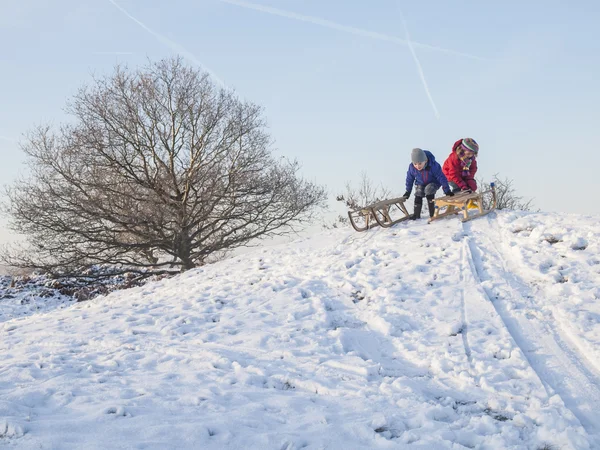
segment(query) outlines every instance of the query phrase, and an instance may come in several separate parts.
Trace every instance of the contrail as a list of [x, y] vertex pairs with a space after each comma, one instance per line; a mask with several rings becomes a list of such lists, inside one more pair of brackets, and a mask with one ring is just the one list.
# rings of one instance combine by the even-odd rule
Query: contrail
[[404, 28], [406, 36], [406, 41], [417, 67], [418, 72], [424, 87], [425, 91], [434, 111], [435, 116], [438, 120], [440, 117], [438, 110], [433, 99], [426, 80], [424, 74], [422, 67], [412, 44], [409, 33], [407, 24], [404, 15], [398, 7]]
[[190, 52], [182, 46], [162, 35], [154, 31], [130, 14], [113, 0], [107, 0], [111, 3], [124, 14], [149, 33], [156, 37], [157, 39], [188, 59], [210, 74], [222, 87], [225, 87], [225, 83], [213, 72], [207, 68]]
[[[409, 45], [408, 41], [397, 37], [341, 24], [321, 18], [304, 15], [275, 8], [261, 5], [240, 0], [218, 0], [221, 2], [278, 16], [297, 20], [356, 35], [403, 45]], [[483, 61], [488, 61], [488, 59], [469, 54], [431, 45], [414, 42], [411, 45], [426, 49]]]

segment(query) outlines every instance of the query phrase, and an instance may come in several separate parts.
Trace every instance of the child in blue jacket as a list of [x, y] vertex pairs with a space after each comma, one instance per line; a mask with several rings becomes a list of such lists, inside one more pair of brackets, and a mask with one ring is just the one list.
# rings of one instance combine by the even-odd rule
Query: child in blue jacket
[[442, 187], [445, 194], [451, 196], [453, 195], [452, 191], [439, 163], [437, 163], [434, 156], [431, 152], [418, 148], [414, 148], [411, 153], [411, 163], [408, 169], [406, 179], [406, 193], [402, 196], [408, 199], [411, 193], [414, 184], [416, 184], [414, 206], [414, 214], [410, 216], [412, 220], [420, 219], [423, 201], [423, 197], [427, 198], [430, 218], [434, 213], [434, 205], [433, 200], [438, 189]]

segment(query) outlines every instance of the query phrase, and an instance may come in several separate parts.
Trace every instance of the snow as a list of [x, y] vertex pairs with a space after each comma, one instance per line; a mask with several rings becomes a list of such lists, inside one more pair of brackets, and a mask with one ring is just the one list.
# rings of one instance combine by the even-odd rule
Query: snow
[[330, 230], [313, 237], [241, 255], [167, 279], [78, 303], [56, 297], [0, 299], [0, 448], [37, 449], [375, 449], [398, 448], [431, 449], [600, 449], [600, 334], [600, 232], [598, 217], [501, 211], [464, 224], [452, 217], [428, 225], [422, 220], [356, 234], [353, 230]]

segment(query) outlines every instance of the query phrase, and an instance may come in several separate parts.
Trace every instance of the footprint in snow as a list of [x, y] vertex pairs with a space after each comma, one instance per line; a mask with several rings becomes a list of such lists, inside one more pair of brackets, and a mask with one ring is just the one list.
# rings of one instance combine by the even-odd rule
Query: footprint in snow
[[361, 262], [362, 258], [358, 258], [356, 259], [351, 261], [347, 261], [345, 264], [346, 268], [349, 269], [356, 265], [357, 264]]
[[466, 235], [462, 232], [458, 232], [460, 233], [456, 233], [452, 236], [452, 240], [456, 242], [458, 242], [462, 240]]
[[104, 410], [103, 413], [109, 415], [114, 415], [118, 417], [131, 417], [131, 415], [124, 407], [120, 406], [117, 407], [113, 406], [114, 407], [109, 407]]
[[587, 240], [581, 237], [578, 237], [571, 242], [570, 248], [574, 250], [584, 250], [587, 248], [588, 244]]

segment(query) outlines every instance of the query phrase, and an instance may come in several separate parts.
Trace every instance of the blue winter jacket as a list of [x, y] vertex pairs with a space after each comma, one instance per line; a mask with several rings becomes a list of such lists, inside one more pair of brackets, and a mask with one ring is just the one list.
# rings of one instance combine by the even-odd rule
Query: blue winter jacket
[[416, 169], [412, 163], [409, 166], [406, 178], [406, 191], [410, 193], [413, 187], [413, 184], [420, 185], [426, 185], [432, 182], [434, 182], [442, 186], [444, 193], [449, 193], [451, 189], [449, 188], [446, 176], [443, 174], [441, 165], [437, 163], [433, 154], [426, 150], [424, 152], [428, 160], [427, 164], [423, 170]]

